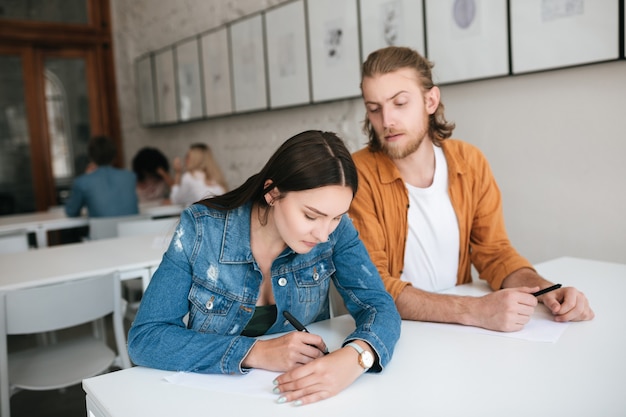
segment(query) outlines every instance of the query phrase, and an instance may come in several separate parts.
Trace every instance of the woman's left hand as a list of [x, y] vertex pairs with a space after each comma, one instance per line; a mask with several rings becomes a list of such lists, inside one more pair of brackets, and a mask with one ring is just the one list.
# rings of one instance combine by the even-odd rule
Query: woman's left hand
[[296, 368], [277, 377], [274, 381], [275, 387], [274, 392], [280, 395], [277, 401], [281, 403], [293, 402], [297, 405], [310, 404], [334, 396], [354, 382], [363, 372], [363, 368], [359, 365], [357, 352], [352, 347], [344, 347], [309, 363]]

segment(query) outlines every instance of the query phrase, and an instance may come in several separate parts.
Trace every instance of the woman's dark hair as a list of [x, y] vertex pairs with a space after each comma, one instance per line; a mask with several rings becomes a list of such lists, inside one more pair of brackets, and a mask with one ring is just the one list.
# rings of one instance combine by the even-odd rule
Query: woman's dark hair
[[161, 177], [157, 172], [158, 167], [166, 171], [169, 171], [169, 162], [163, 153], [156, 148], [150, 147], [145, 147], [137, 152], [132, 161], [132, 168], [136, 175], [139, 182], [143, 181], [148, 177]]
[[[270, 158], [260, 172], [250, 177], [239, 187], [227, 193], [200, 201], [200, 203], [208, 207], [226, 210], [237, 208], [250, 201], [257, 204], [259, 209], [263, 210], [269, 206], [263, 196], [275, 188], [280, 192], [279, 199], [289, 192], [307, 190], [332, 185], [349, 186], [355, 195], [358, 186], [357, 171], [349, 151], [342, 140], [335, 133], [310, 130], [298, 134], [285, 141]], [[266, 185], [267, 180], [272, 181]]]

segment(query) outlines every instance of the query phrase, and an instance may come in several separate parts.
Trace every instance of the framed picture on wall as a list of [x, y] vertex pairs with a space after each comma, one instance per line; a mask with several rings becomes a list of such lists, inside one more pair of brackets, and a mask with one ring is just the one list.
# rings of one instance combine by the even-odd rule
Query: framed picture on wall
[[310, 103], [309, 69], [306, 38], [304, 0], [297, 0], [269, 10], [265, 14], [265, 22], [267, 41], [267, 50], [269, 85], [269, 100], [270, 108], [275, 108]]
[[509, 74], [508, 21], [506, 0], [426, 0], [426, 16], [427, 28], [427, 57], [434, 63], [433, 76], [435, 82], [441, 84], [501, 76]]
[[180, 121], [186, 121], [201, 118], [203, 115], [203, 101], [201, 88], [201, 84], [198, 40], [196, 37], [175, 45], [177, 92], [178, 116]]
[[172, 123], [177, 122], [177, 111], [176, 94], [175, 77], [173, 53], [173, 49], [169, 47], [165, 49], [157, 52], [154, 54], [155, 72], [156, 97], [157, 101], [157, 121], [160, 123]]
[[359, 12], [361, 32], [361, 62], [365, 61], [368, 55], [375, 50], [389, 46], [405, 46], [414, 49], [423, 55], [425, 54], [424, 31], [423, 0], [359, 0]]
[[201, 65], [203, 78], [205, 111], [205, 115], [209, 117], [214, 116], [229, 114], [233, 112], [230, 58], [228, 40], [227, 29], [223, 27], [205, 34], [200, 38], [201, 50]]
[[267, 94], [265, 60], [265, 49], [263, 39], [263, 28], [262, 15], [258, 14], [232, 23], [229, 27], [231, 44], [234, 96], [234, 108], [236, 112], [242, 112], [267, 109]]
[[511, 0], [511, 27], [512, 67], [513, 73], [521, 73], [619, 59], [619, 0]]
[[156, 121], [156, 113], [155, 90], [153, 71], [153, 58], [152, 54], [149, 54], [136, 60], [136, 84], [137, 86], [139, 119], [143, 125], [153, 125]]
[[309, 43], [312, 85], [312, 100], [316, 102], [355, 97], [360, 96], [360, 60], [358, 27], [357, 0], [316, 0], [307, 2], [307, 10], [309, 29]]

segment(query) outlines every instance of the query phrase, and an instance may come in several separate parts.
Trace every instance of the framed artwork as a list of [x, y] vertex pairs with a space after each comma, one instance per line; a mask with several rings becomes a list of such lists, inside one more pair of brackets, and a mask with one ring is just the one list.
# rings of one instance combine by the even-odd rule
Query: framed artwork
[[427, 57], [434, 63], [433, 78], [436, 83], [441, 84], [509, 75], [508, 18], [506, 0], [426, 0], [426, 22], [437, 22], [437, 24], [427, 24], [426, 38], [427, 42]]
[[243, 19], [229, 25], [230, 33], [233, 73], [234, 108], [236, 112], [242, 112], [267, 109], [267, 94], [265, 60], [265, 49], [263, 39], [263, 28], [262, 15], [257, 15]]
[[140, 58], [136, 61], [136, 82], [138, 90], [138, 107], [140, 122], [144, 125], [151, 125], [156, 123], [156, 113], [155, 90], [153, 71], [153, 58], [152, 54], [150, 54]]
[[312, 90], [312, 101], [317, 102], [355, 97], [360, 96], [360, 60], [358, 26], [357, 0], [308, 0], [307, 5], [307, 13], [309, 21], [309, 45], [311, 68]]
[[305, 27], [304, 0], [297, 0], [269, 10], [265, 14], [265, 22], [267, 42], [267, 51], [269, 83], [269, 100], [270, 108], [276, 108], [310, 103], [309, 68]]
[[423, 0], [359, 0], [359, 10], [361, 33], [361, 62], [365, 61], [368, 55], [375, 50], [389, 46], [403, 46], [410, 47], [425, 56], [424, 29]]
[[201, 82], [199, 56], [199, 46], [197, 37], [183, 42], [175, 46], [176, 60], [176, 67], [178, 116], [180, 121], [186, 121], [201, 118], [203, 115], [203, 102], [201, 90]]
[[522, 73], [610, 60], [619, 58], [619, 0], [511, 0], [511, 27], [512, 67], [513, 73]]
[[205, 115], [209, 117], [214, 116], [229, 114], [233, 112], [232, 88], [231, 79], [231, 70], [227, 31], [225, 27], [219, 29], [208, 33], [200, 37], [201, 49], [201, 65], [203, 77], [205, 111]]
[[177, 122], [177, 109], [175, 83], [175, 77], [173, 53], [173, 49], [171, 47], [155, 53], [154, 59], [155, 65], [155, 78], [157, 106], [157, 121], [160, 123], [172, 123]]

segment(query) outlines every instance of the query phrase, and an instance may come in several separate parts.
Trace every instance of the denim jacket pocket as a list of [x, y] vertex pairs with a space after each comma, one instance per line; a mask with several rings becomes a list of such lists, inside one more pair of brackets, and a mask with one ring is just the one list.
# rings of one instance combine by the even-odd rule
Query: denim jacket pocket
[[214, 291], [204, 286], [194, 282], [190, 290], [188, 298], [190, 305], [189, 328], [205, 333], [226, 334], [230, 334], [238, 329], [231, 329], [233, 322], [233, 318], [236, 314], [236, 297]]
[[329, 288], [330, 282], [330, 278], [335, 271], [335, 267], [330, 256], [323, 258], [318, 258], [312, 263], [304, 265], [300, 268], [293, 271], [295, 284], [296, 283], [299, 301], [305, 303], [318, 303], [326, 298]]

